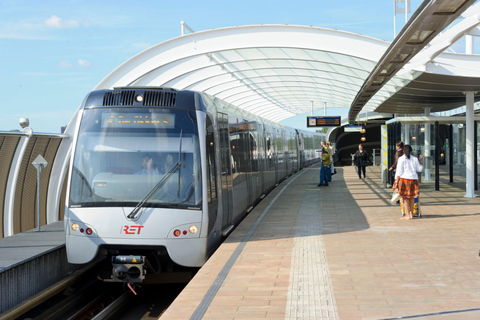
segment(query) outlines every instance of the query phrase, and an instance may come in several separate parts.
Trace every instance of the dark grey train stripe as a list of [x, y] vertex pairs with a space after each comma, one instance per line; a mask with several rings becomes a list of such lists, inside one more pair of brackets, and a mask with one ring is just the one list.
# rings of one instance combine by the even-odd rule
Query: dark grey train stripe
[[192, 315], [190, 319], [193, 320], [198, 320], [202, 319], [205, 313], [216, 295], [218, 291], [235, 262], [243, 250], [246, 244], [249, 240], [264, 217], [271, 207], [288, 186], [299, 177], [310, 169], [304, 169], [303, 171], [289, 181], [262, 212], [250, 229], [246, 234], [218, 275], [202, 300]]

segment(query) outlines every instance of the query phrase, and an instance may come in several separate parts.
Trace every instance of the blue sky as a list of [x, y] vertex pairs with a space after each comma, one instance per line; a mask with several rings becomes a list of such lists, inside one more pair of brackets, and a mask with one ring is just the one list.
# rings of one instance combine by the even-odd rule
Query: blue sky
[[[276, 1], [252, 0], [238, 1], [163, 1], [122, 1], [83, 1], [77, 0], [45, 1], [0, 0], [0, 126], [0, 130], [20, 129], [18, 122], [19, 117], [28, 117], [35, 132], [59, 132], [61, 126], [66, 125], [88, 92], [116, 67], [134, 55], [149, 47], [180, 35], [180, 21], [184, 21], [196, 31], [237, 25], [272, 24], [310, 25], [338, 29], [362, 34], [389, 41], [393, 40], [393, 0], [361, 1], [356, 0], [330, 1], [321, 0], [311, 1], [302, 0]], [[329, 109], [327, 115], [343, 115], [345, 110]], [[289, 125], [306, 122], [304, 117], [284, 122]], [[412, 9], [416, 9], [422, 1], [412, 0]], [[403, 23], [403, 17], [398, 15], [398, 31]]]

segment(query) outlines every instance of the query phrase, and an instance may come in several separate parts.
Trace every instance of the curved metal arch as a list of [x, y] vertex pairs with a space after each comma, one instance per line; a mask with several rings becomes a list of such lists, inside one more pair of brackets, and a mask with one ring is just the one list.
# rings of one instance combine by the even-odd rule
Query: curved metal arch
[[[199, 90], [207, 92], [214, 95], [220, 94], [228, 91], [237, 89], [239, 87], [247, 87], [244, 83], [238, 84], [241, 82], [238, 78], [226, 81], [222, 81], [218, 84], [212, 85], [205, 87], [206, 83], [200, 83], [200, 82], [195, 85], [190, 86], [185, 88], [192, 90]], [[351, 90], [351, 88], [347, 88], [347, 86], [359, 86], [360, 88], [361, 84], [342, 82], [337, 79], [331, 79], [312, 76], [310, 77], [301, 75], [303, 76], [288, 76], [291, 77], [316, 79], [325, 81], [300, 81], [296, 80], [295, 82], [301, 82], [317, 84], [322, 84], [326, 85], [334, 83], [338, 86], [340, 86], [344, 89]], [[274, 78], [276, 79], [281, 77], [275, 75], [269, 76], [249, 77], [256, 85], [266, 83], [272, 83], [273, 81], [268, 81], [265, 79]], [[286, 79], [281, 82], [288, 82], [294, 80], [286, 80]], [[219, 79], [220, 81], [220, 77], [225, 76], [220, 74]], [[261, 81], [256, 79], [262, 79]]]
[[[278, 94], [278, 100], [289, 100], [288, 97], [297, 94], [302, 94], [309, 93], [311, 94], [306, 96], [301, 100], [312, 101], [317, 101], [328, 102], [337, 104], [338, 103], [342, 103], [348, 101], [351, 103], [351, 100], [345, 97], [332, 99], [332, 98], [325, 96], [330, 92], [326, 89], [322, 90], [300, 90], [298, 89], [294, 90], [286, 89], [282, 89], [284, 90], [273, 91]], [[236, 103], [246, 99], [248, 100], [240, 103], [244, 104], [248, 103], [253, 95], [254, 94], [250, 94], [245, 96], [240, 96], [236, 99], [232, 100], [232, 104], [236, 105]]]
[[[352, 79], [357, 79], [362, 82], [365, 77], [360, 76], [356, 73], [362, 73], [367, 76], [370, 72], [366, 70], [356, 69], [355, 75], [324, 69], [307, 68], [281, 67], [274, 68], [270, 67], [254, 68], [237, 70], [226, 73], [219, 70], [215, 70], [215, 72], [210, 72], [208, 76], [202, 78], [200, 73], [204, 72], [208, 73], [209, 70], [218, 69], [219, 66], [215, 65], [211, 65], [202, 67], [174, 76], [169, 79], [164, 79], [160, 82], [156, 83], [143, 77], [136, 80], [132, 84], [140, 86], [150, 86], [154, 85], [163, 86], [173, 86], [177, 84], [178, 88], [187, 89], [191, 88], [200, 83], [207, 80], [211, 80], [221, 76], [227, 75], [238, 76], [244, 73], [268, 70], [289, 70], [293, 71], [300, 70], [314, 72], [322, 72], [327, 74], [338, 75]], [[180, 82], [195, 74], [197, 79], [191, 79], [192, 82], [178, 86]], [[154, 70], [148, 75], [153, 77], [158, 73], [163, 73], [161, 68]], [[248, 77], [248, 79], [266, 77], [259, 75], [255, 77]], [[319, 63], [327, 65], [326, 63], [321, 62]], [[278, 74], [274, 76], [283, 76]], [[285, 76], [293, 76], [291, 75], [282, 75]], [[324, 78], [328, 80], [333, 80], [331, 79]], [[345, 69], [349, 68], [344, 67]]]
[[[260, 81], [255, 82], [255, 85], [262, 88], [265, 88], [264, 85], [267, 85], [272, 88], [277, 87], [281, 87], [283, 84], [292, 82], [296, 84], [309, 84], [314, 86], [325, 87], [330, 87], [333, 83], [336, 87], [336, 89], [330, 89], [334, 92], [338, 92], [344, 94], [350, 90], [354, 90], [355, 87], [360, 87], [353, 84], [346, 84], [339, 81], [331, 80], [328, 82], [323, 82], [312, 81], [301, 79], [296, 80], [290, 79], [287, 80], [277, 79], [279, 77], [272, 77], [271, 76], [272, 80], [268, 80], [269, 77]], [[237, 86], [232, 86], [220, 91], [214, 90], [218, 87], [211, 87], [205, 90], [205, 91], [215, 95], [222, 96], [222, 99], [228, 99], [233, 95], [225, 95], [229, 92], [237, 89], [246, 87], [241, 85], [235, 85]], [[196, 87], [192, 87], [188, 89], [193, 89]], [[275, 80], [272, 79], [275, 78]]]
[[[271, 69], [276, 72], [283, 66], [290, 64], [287, 69], [295, 76], [295, 70], [303, 70], [314, 73], [319, 71], [332, 75], [332, 79], [325, 80], [331, 83], [331, 88], [338, 90], [340, 75], [345, 78], [363, 80], [363, 72], [368, 76], [368, 71], [380, 57], [390, 43], [357, 34], [323, 28], [296, 26], [267, 26], [263, 25], [227, 28], [198, 32], [172, 39], [148, 49], [132, 58], [117, 68], [97, 85], [96, 89], [135, 85], [148, 82], [177, 84], [177, 89], [185, 89], [178, 87], [185, 85], [198, 88], [210, 79], [220, 79], [226, 74], [230, 74], [232, 78], [228, 84], [236, 88], [244, 80], [244, 86], [255, 92], [255, 81], [262, 77], [246, 80], [242, 79], [241, 72], [245, 73]], [[290, 107], [275, 100], [277, 96], [284, 100], [284, 96], [269, 91], [268, 95], [257, 91], [257, 97], [262, 97], [256, 103], [259, 113], [272, 115], [276, 120], [281, 120], [298, 112], [292, 109], [287, 112], [282, 112]], [[356, 91], [344, 88], [346, 96], [354, 96]], [[354, 82], [346, 81], [341, 86], [356, 86]], [[212, 83], [209, 92], [215, 87], [219, 88], [219, 84]], [[226, 57], [232, 58], [228, 61], [222, 61]], [[221, 90], [229, 90], [224, 85]], [[272, 112], [263, 110], [268, 107]], [[277, 59], [284, 55], [286, 59]], [[268, 105], [263, 107], [262, 101]], [[261, 56], [262, 49], [265, 55]], [[278, 78], [282, 78], [281, 73]]]
[[257, 47], [272, 47], [299, 48], [334, 52], [366, 60], [377, 61], [388, 46], [388, 42], [357, 34], [337, 30], [315, 27], [276, 25], [256, 26], [244, 26], [224, 28], [198, 32], [178, 37], [159, 44], [136, 55], [117, 68], [97, 85], [96, 89], [127, 85], [139, 75], [144, 74], [143, 70], [151, 70], [152, 66], [157, 66], [189, 56], [192, 51], [195, 55], [227, 50], [232, 48]]
[[[281, 60], [286, 62], [297, 61], [304, 61], [312, 64], [312, 68], [300, 67], [293, 66], [287, 67], [274, 67], [269, 65], [262, 67], [239, 68], [234, 64], [239, 63], [246, 63], [255, 61], [268, 63], [271, 61], [281, 61], [278, 59], [252, 59], [227, 63], [223, 63], [210, 65], [206, 64], [195, 68], [186, 70], [185, 72], [173, 75], [164, 83], [170, 82], [189, 75], [201, 72], [207, 72], [212, 69], [217, 69], [217, 75], [226, 74], [224, 73], [220, 73], [219, 68], [223, 70], [227, 66], [234, 69], [226, 72], [230, 74], [239, 74], [244, 72], [262, 70], [295, 70], [320, 71], [328, 73], [337, 74], [358, 78], [363, 80], [366, 77], [361, 77], [356, 73], [369, 74], [371, 70], [364, 69], [337, 64], [333, 64], [326, 61], [317, 61], [294, 59]], [[145, 85], [152, 84], [153, 81], [158, 81], [158, 75], [165, 72], [164, 68], [168, 68], [170, 65], [165, 65], [153, 69], [146, 74], [133, 81], [136, 85]], [[339, 72], [338, 68], [350, 71], [350, 73], [344, 72]], [[325, 68], [313, 68], [317, 65], [327, 66]], [[336, 69], [333, 72], [331, 69], [333, 65]], [[374, 64], [372, 64], [373, 69]], [[209, 77], [214, 77], [215, 75]]]
[[[322, 91], [328, 93], [344, 94], [348, 91], [337, 90], [333, 89], [327, 89], [323, 88], [316, 83], [312, 82], [302, 81], [297, 81], [296, 84], [298, 85], [294, 86], [289, 85], [288, 88], [291, 89], [297, 90], [299, 88], [308, 88], [310, 89], [315, 88], [319, 88], [321, 92]], [[240, 94], [249, 93], [252, 95], [251, 90], [244, 89], [243, 91], [236, 92], [228, 96], [224, 96], [220, 94], [215, 94], [220, 98], [229, 101], [234, 99], [234, 95], [235, 96]], [[282, 88], [286, 86], [282, 86], [283, 82], [279, 81], [275, 82], [271, 82], [268, 84], [272, 85], [270, 89], [278, 88]], [[265, 90], [269, 90], [269, 88], [265, 88]], [[276, 83], [280, 84], [277, 87]], [[303, 84], [303, 86], [299, 85], [297, 84]], [[242, 88], [240, 85], [238, 88]], [[281, 91], [276, 91], [279, 92], [283, 92]], [[258, 82], [257, 85], [259, 85]], [[330, 90], [328, 91], [325, 90]]]
[[[219, 85], [207, 87], [202, 89], [202, 91], [211, 92], [215, 95], [226, 92], [226, 91], [239, 88], [240, 87], [245, 87], [245, 85], [239, 85], [233, 86], [233, 83], [237, 83], [239, 82], [238, 78], [227, 82], [223, 82]], [[318, 77], [296, 76], [298, 78], [304, 78], [319, 79], [327, 81], [331, 84], [333, 81], [337, 85], [344, 84], [353, 86], [357, 86], [356, 84], [352, 83], [341, 82], [340, 80], [323, 78]], [[252, 77], [249, 79], [265, 79], [262, 81], [255, 81], [256, 86], [257, 85], [265, 83], [285, 82], [294, 81], [292, 80], [288, 80], [280, 81], [282, 80], [270, 81], [265, 80], [268, 78], [280, 78], [277, 76], [274, 75], [266, 77]], [[323, 84], [327, 85], [328, 83], [323, 82], [305, 81], [300, 81], [296, 80], [295, 82], [300, 83], [311, 83], [316, 85]], [[232, 86], [230, 86], [225, 89], [219, 91], [215, 91], [212, 89], [232, 83]], [[196, 86], [192, 86], [187, 88], [192, 90], [196, 88], [199, 84]], [[352, 89], [348, 88], [342, 87], [342, 89]], [[358, 85], [359, 88], [362, 85]]]

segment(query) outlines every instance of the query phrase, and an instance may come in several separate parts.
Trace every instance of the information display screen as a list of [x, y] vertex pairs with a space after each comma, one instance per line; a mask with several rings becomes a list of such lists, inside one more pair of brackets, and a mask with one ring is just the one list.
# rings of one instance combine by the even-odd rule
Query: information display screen
[[165, 128], [170, 129], [175, 127], [175, 115], [168, 113], [102, 113], [102, 127], [104, 128], [108, 127], [115, 128], [152, 128], [150, 127], [159, 128]]
[[307, 127], [324, 127], [337, 126], [341, 126], [341, 117], [339, 116], [308, 116], [307, 119]]

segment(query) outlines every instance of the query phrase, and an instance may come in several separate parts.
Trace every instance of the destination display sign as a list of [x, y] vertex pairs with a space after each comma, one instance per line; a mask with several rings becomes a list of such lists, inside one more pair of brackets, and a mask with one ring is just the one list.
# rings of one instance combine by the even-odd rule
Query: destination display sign
[[341, 117], [339, 116], [307, 116], [307, 127], [321, 127], [340, 126], [341, 124]]
[[361, 132], [362, 128], [362, 126], [345, 126], [344, 128], [344, 132]]
[[160, 127], [170, 129], [175, 127], [175, 114], [157, 113], [102, 113], [102, 128], [119, 128], [121, 127], [126, 128], [153, 127], [158, 128]]

